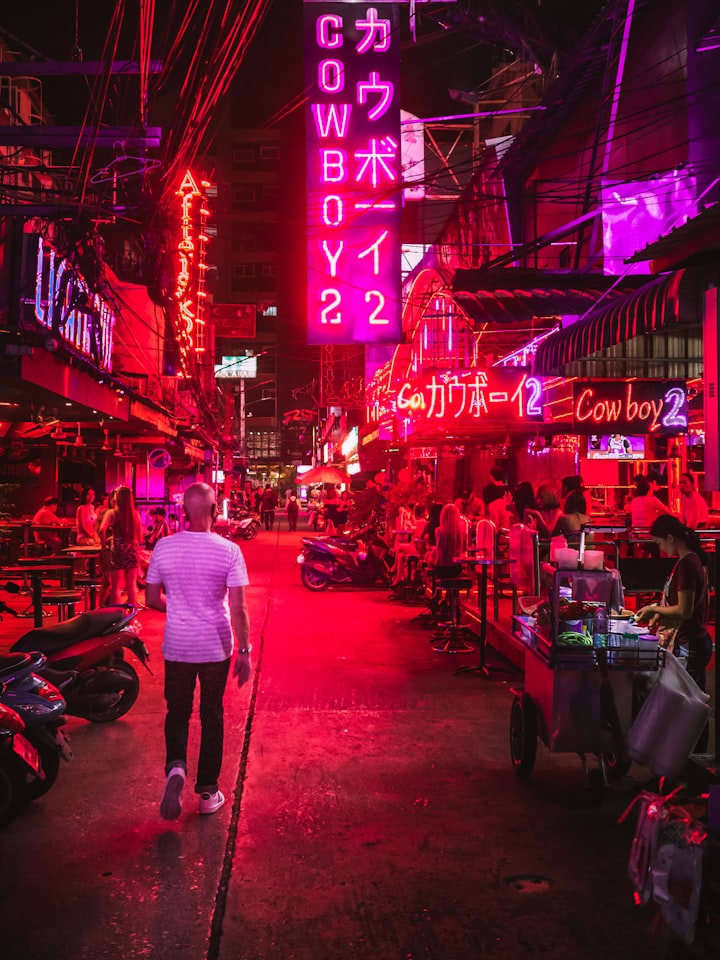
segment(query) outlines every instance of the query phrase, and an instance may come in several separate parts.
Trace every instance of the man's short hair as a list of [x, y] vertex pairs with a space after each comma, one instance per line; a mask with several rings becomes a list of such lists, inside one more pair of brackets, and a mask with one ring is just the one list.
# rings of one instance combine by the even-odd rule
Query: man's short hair
[[490, 470], [490, 476], [495, 480], [499, 482], [504, 482], [505, 472], [503, 468], [499, 466], [493, 466]]
[[59, 499], [56, 497], [47, 497], [43, 502], [44, 507], [49, 507], [53, 505], [59, 505]]

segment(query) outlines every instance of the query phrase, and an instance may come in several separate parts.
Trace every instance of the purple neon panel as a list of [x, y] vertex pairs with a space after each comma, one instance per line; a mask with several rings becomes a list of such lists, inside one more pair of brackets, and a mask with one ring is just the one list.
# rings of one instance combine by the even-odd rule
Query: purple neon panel
[[306, 110], [307, 196], [307, 338], [309, 343], [393, 343], [401, 340], [401, 259], [400, 226], [401, 211], [400, 62], [399, 14], [395, 3], [305, 3], [305, 78], [309, 94]]

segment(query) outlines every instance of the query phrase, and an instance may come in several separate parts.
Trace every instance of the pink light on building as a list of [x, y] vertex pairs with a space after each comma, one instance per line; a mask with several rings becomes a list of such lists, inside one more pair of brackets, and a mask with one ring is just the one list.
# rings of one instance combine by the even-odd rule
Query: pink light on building
[[387, 3], [327, 3], [305, 1], [305, 54], [307, 86], [313, 91], [306, 110], [307, 182], [307, 291], [308, 343], [392, 343], [401, 340], [401, 264], [400, 225], [401, 185], [399, 78], [399, 5]]

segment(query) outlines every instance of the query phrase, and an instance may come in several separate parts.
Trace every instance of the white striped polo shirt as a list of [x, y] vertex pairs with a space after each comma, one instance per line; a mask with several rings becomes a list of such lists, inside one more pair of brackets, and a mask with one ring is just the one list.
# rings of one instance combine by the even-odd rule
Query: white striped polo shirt
[[183, 531], [158, 541], [153, 551], [145, 582], [164, 585], [167, 602], [167, 614], [162, 651], [165, 659], [184, 662], [203, 662], [220, 661], [229, 658], [234, 648], [227, 587], [246, 586], [249, 582], [245, 561], [238, 545], [214, 533]]

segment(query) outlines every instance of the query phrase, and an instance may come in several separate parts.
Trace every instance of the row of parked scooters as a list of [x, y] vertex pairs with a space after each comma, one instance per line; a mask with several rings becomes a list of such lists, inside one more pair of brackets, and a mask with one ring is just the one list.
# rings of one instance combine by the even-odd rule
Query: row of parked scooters
[[[0, 828], [10, 823], [25, 803], [42, 797], [55, 784], [62, 761], [71, 761], [72, 753], [63, 727], [67, 714], [98, 723], [110, 722], [124, 715], [135, 703], [139, 690], [139, 677], [133, 666], [125, 660], [125, 651], [130, 650], [150, 673], [148, 649], [139, 636], [140, 626], [135, 605], [123, 604], [88, 611], [56, 625], [34, 629], [22, 636], [0, 660]], [[19, 615], [0, 600], [0, 614]]]

